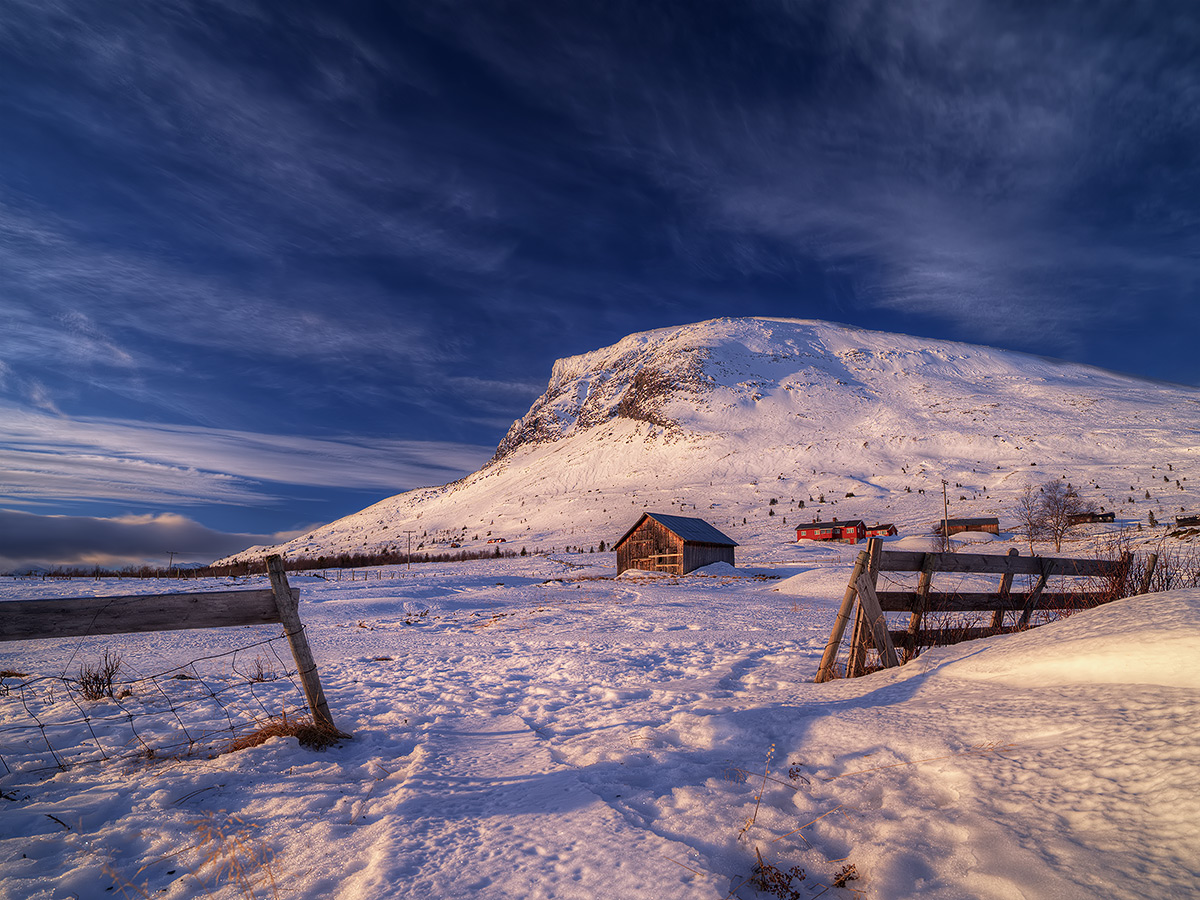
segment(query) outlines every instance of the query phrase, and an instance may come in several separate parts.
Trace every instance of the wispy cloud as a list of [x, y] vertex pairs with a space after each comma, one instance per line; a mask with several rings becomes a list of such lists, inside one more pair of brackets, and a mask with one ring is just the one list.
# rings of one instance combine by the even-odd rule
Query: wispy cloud
[[[1179, 280], [1200, 281], [1200, 262], [1188, 248], [1194, 241], [1194, 171], [1169, 153], [1170, 141], [1200, 141], [1200, 71], [1187, 44], [1198, 35], [1197, 19], [1180, 5], [1152, 9], [1121, 4], [1014, 9], [981, 2], [851, 3], [761, 3], [749, 8], [616, 3], [568, 14], [544, 6], [499, 23], [470, 2], [432, 6], [425, 14], [540, 103], [555, 108], [607, 146], [611, 157], [651, 178], [694, 217], [678, 234], [677, 249], [704, 274], [788, 272], [790, 255], [849, 274], [857, 313], [886, 308], [951, 323], [963, 335], [1061, 351], [1137, 311], [1147, 298], [1095, 287], [1126, 281], [1173, 296]], [[1136, 180], [1137, 197], [1121, 195]], [[1133, 270], [1117, 260], [1137, 256]]]
[[395, 491], [450, 481], [472, 471], [489, 458], [494, 448], [463, 444], [359, 438], [351, 436], [320, 438], [99, 419], [69, 419], [9, 405], [0, 407], [0, 494], [10, 502], [31, 505], [53, 501], [110, 500], [141, 504], [265, 504], [274, 501], [278, 484]]

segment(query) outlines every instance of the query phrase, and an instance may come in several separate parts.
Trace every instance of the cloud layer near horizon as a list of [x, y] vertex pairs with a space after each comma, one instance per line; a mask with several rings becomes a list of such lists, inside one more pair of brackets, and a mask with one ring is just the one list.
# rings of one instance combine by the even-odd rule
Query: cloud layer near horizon
[[206, 527], [186, 517], [170, 513], [112, 518], [77, 516], [43, 516], [21, 511], [0, 509], [0, 572], [19, 571], [35, 566], [97, 566], [113, 568], [150, 563], [165, 566], [170, 563], [209, 562], [256, 544], [274, 544], [296, 536], [294, 532], [266, 535], [223, 533]]

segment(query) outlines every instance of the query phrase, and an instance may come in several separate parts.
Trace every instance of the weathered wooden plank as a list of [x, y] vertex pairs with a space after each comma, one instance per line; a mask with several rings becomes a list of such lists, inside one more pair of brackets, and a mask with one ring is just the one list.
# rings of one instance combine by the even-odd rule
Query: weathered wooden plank
[[[961, 592], [955, 593], [931, 592], [928, 596], [928, 605], [924, 607], [926, 612], [958, 612], [1015, 611], [1024, 609], [1026, 599], [1024, 594], [1011, 594], [1007, 598], [995, 593], [977, 592]], [[1038, 608], [1059, 610], [1090, 608], [1111, 599], [1111, 594], [1104, 592], [1043, 592]], [[877, 593], [881, 608], [885, 612], [909, 612], [916, 614], [921, 608], [921, 595], [919, 591], [882, 591]]]
[[880, 607], [869, 573], [863, 572], [859, 577], [856, 584], [858, 590], [859, 602], [876, 649], [885, 668], [898, 666], [899, 662], [888, 628], [886, 619]]
[[933, 571], [953, 573], [1006, 574], [1042, 575], [1045, 563], [1045, 574], [1052, 576], [1065, 575], [1087, 577], [1104, 577], [1119, 573], [1120, 562], [1109, 560], [1008, 556], [961, 553], [940, 553], [928, 554], [917, 551], [885, 551], [881, 554], [880, 571], [920, 572], [928, 556], [933, 556]]
[[317, 667], [309, 646], [298, 611], [299, 595], [290, 589], [283, 566], [282, 558], [278, 555], [267, 556], [268, 573], [272, 587], [271, 594], [284, 628], [310, 709], [316, 723], [336, 731], [317, 672]]
[[1022, 629], [1010, 625], [997, 629], [983, 627], [940, 629], [922, 629], [914, 634], [904, 630], [891, 630], [890, 635], [896, 646], [911, 650], [916, 647], [946, 646], [956, 643], [1004, 634], [1009, 634]]
[[64, 598], [0, 602], [0, 641], [24, 640], [238, 626], [279, 623], [281, 619], [271, 590], [253, 590], [138, 596]]

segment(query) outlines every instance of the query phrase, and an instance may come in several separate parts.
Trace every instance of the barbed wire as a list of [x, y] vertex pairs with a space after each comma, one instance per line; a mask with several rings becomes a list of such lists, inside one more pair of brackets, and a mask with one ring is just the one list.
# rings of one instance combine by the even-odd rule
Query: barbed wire
[[[101, 678], [101, 697], [85, 688], [85, 677], [98, 669], [82, 665], [77, 678], [68, 674], [30, 675], [13, 671], [0, 672], [0, 784], [28, 778], [36, 780], [80, 765], [214, 755], [221, 747], [282, 717], [303, 715], [307, 708], [293, 663], [286, 663], [277, 646], [287, 638], [283, 633], [224, 651], [203, 655], [167, 669], [126, 680], [116, 680], [123, 662], [120, 656], [106, 657], [112, 669], [107, 680]], [[256, 653], [248, 671], [244, 660], [251, 652]]]

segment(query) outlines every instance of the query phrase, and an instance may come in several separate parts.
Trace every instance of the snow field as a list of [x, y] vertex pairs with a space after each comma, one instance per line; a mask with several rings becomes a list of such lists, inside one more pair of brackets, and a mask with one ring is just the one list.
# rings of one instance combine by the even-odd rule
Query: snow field
[[[80, 766], [43, 780], [17, 775], [0, 777], [0, 898], [113, 897], [114, 875], [167, 898], [202, 894], [187, 868], [199, 865], [197, 822], [224, 821], [248, 848], [269, 847], [280, 896], [307, 898], [754, 898], [755, 849], [769, 865], [808, 872], [792, 886], [805, 898], [816, 897], [847, 864], [862, 876], [846, 885], [872, 898], [1183, 898], [1200, 891], [1200, 764], [1193, 731], [1199, 692], [1192, 655], [1200, 635], [1200, 591], [1180, 591], [1112, 604], [1030, 632], [933, 651], [899, 670], [823, 685], [811, 683], [856, 548], [813, 547], [798, 557], [681, 578], [613, 578], [593, 554], [414, 567], [384, 581], [331, 582], [292, 576], [335, 720], [355, 738], [325, 752], [308, 751], [286, 737], [228, 755]], [[214, 631], [112, 638], [128, 658], [149, 669], [235, 643], [243, 637]], [[0, 668], [53, 673], [99, 645], [47, 641], [0, 646]], [[0, 582], [0, 598], [130, 592], [131, 582]], [[208, 889], [219, 898], [240, 896], [235, 884], [216, 885], [208, 872]], [[21, 713], [0, 701], [0, 732]], [[149, 594], [180, 585], [148, 581], [136, 586]]]

